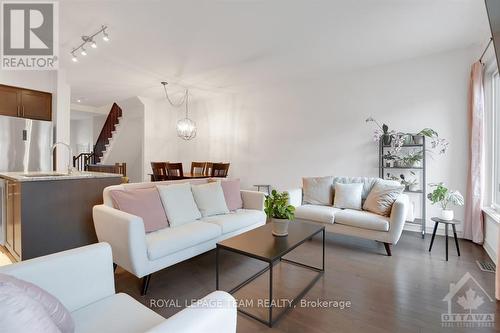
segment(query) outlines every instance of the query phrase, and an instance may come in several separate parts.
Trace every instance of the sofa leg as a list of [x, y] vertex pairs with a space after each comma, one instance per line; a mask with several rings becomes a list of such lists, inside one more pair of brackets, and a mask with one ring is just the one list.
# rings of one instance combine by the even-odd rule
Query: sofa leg
[[145, 296], [147, 292], [147, 288], [148, 289], [151, 276], [151, 274], [147, 274], [149, 275], [144, 276], [142, 280], [142, 285], [141, 296]]
[[388, 256], [392, 256], [391, 248], [391, 244], [390, 244], [386, 242], [384, 242], [384, 246]]

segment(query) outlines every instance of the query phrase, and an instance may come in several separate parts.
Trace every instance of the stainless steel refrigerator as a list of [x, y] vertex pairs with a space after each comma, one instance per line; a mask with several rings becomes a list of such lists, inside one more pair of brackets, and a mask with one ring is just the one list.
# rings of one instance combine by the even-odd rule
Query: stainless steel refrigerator
[[[41, 121], [12, 117], [0, 116], [0, 172], [9, 172], [50, 171], [51, 167], [52, 123], [49, 121]], [[4, 180], [0, 179], [0, 245], [4, 245], [5, 237], [5, 225], [6, 212], [5, 208], [6, 198], [6, 188]]]
[[14, 172], [47, 171], [51, 170], [52, 123], [49, 121], [41, 121], [14, 117], [0, 116], [0, 172], [10, 171]]

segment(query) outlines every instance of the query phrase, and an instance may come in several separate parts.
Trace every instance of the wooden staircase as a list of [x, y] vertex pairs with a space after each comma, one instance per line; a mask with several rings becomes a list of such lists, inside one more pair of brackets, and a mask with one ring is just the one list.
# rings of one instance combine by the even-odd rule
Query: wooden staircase
[[112, 106], [94, 147], [95, 163], [99, 163], [105, 152], [112, 136], [122, 116], [122, 110], [115, 102]]

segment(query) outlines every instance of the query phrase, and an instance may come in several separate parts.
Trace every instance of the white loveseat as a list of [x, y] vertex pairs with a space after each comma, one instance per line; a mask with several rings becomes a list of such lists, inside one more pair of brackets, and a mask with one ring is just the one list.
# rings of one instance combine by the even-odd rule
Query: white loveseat
[[[114, 208], [110, 195], [110, 191], [152, 187], [158, 185], [166, 185], [180, 182], [178, 181], [167, 181], [163, 182], [122, 184], [105, 188], [103, 194], [103, 204], [93, 207], [93, 218], [97, 236], [100, 242], [106, 242], [110, 244], [113, 250], [113, 262], [139, 278], [143, 278], [142, 295], [146, 294], [151, 274], [162, 269], [198, 255], [215, 248], [217, 242], [237, 235], [263, 225], [266, 223], [266, 217], [263, 211], [265, 195], [261, 192], [240, 190], [244, 208], [227, 214], [205, 217], [177, 227], [169, 227], [149, 233], [145, 232], [144, 224], [142, 218], [127, 213]], [[200, 180], [195, 181], [199, 184]]]
[[[398, 241], [402, 233], [407, 213], [408, 205], [408, 196], [404, 194], [400, 194], [396, 201], [393, 203], [390, 216], [382, 216], [364, 210], [342, 209], [336, 208], [331, 205], [325, 205], [303, 204], [303, 192], [301, 188], [288, 191], [290, 199], [290, 204], [296, 208], [295, 213], [296, 220], [304, 220], [324, 224], [327, 231], [335, 233], [349, 235], [377, 241], [384, 243], [387, 254], [391, 256], [391, 245], [395, 245]], [[362, 200], [365, 200], [378, 178], [366, 177], [333, 177], [332, 188], [337, 182], [345, 184], [354, 183], [363, 183]]]
[[234, 333], [236, 329], [237, 314], [233, 297], [225, 292], [217, 291], [206, 296], [193, 306], [187, 308], [167, 319], [161, 316], [124, 293], [115, 293], [111, 248], [107, 243], [98, 243], [5, 266], [0, 268], [1, 273], [8, 274], [37, 285], [55, 296], [70, 312], [75, 324], [75, 333], [90, 333], [101, 332], [112, 333], [143, 332], [156, 333], [171, 332], [180, 333], [215, 332]]

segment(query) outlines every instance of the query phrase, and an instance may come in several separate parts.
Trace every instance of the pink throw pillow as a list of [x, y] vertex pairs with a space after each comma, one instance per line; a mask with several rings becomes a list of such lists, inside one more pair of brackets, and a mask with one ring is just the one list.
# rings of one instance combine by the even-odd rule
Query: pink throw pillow
[[0, 273], [0, 332], [14, 332], [73, 333], [75, 329], [74, 323], [70, 313], [58, 299], [43, 289], [31, 283], [12, 276]]
[[122, 211], [141, 217], [144, 223], [145, 231], [150, 232], [166, 228], [169, 226], [166, 214], [156, 187], [149, 188], [124, 190], [118, 190], [110, 191], [110, 195], [113, 201], [115, 207]]
[[223, 190], [224, 195], [227, 207], [228, 207], [229, 211], [232, 211], [243, 208], [243, 204], [241, 195], [240, 190], [240, 180], [238, 179], [233, 180], [221, 181], [221, 186]]

